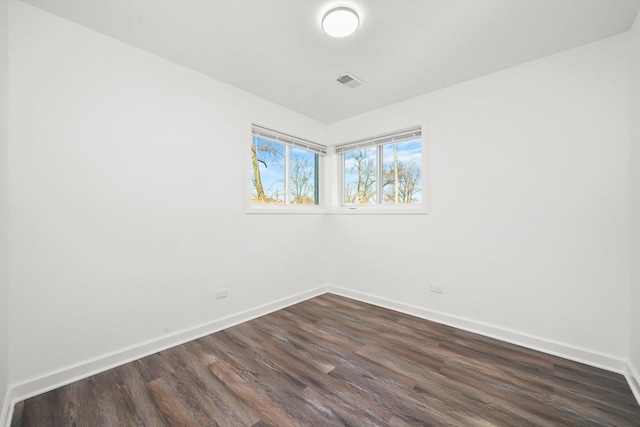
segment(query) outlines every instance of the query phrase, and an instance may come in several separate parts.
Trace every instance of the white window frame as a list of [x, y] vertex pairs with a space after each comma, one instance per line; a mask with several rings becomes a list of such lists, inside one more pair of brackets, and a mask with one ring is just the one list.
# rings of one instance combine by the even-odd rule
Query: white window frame
[[[326, 211], [325, 206], [323, 186], [323, 159], [327, 153], [327, 147], [323, 145], [288, 134], [254, 123], [252, 123], [251, 138], [258, 136], [284, 145], [285, 153], [284, 172], [284, 204], [266, 204], [251, 203], [252, 188], [251, 179], [247, 179], [248, 184], [247, 209], [247, 213], [286, 214], [312, 214], [323, 213]], [[318, 155], [318, 162], [316, 172], [318, 175], [316, 195], [319, 199], [319, 203], [312, 205], [290, 204], [290, 147], [300, 148]], [[252, 176], [251, 168], [248, 176]]]
[[[337, 193], [338, 197], [337, 206], [329, 213], [339, 214], [428, 214], [427, 163], [427, 151], [422, 126], [415, 126], [408, 128], [342, 144], [335, 145], [335, 159], [339, 164], [337, 168], [339, 176], [336, 181], [339, 186]], [[391, 143], [405, 141], [417, 138], [421, 138], [422, 151], [421, 156], [421, 203], [386, 204], [382, 203], [384, 188], [380, 185], [383, 172], [382, 155], [382, 147]], [[345, 199], [345, 153], [354, 150], [376, 147], [376, 203], [363, 205], [345, 205]]]

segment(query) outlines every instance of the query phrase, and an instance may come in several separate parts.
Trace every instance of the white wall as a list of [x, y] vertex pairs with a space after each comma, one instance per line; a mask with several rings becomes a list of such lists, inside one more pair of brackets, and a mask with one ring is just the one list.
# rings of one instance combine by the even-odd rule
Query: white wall
[[[324, 284], [326, 265], [317, 248], [323, 245], [324, 217], [313, 215], [246, 215], [244, 208], [248, 192], [250, 127], [252, 120], [320, 143], [326, 139], [327, 126], [189, 70], [18, 2], [10, 2], [10, 180], [11, 312], [11, 382], [18, 383], [117, 350], [299, 293]], [[229, 288], [229, 299], [215, 301], [215, 290]]]
[[9, 350], [8, 343], [9, 339], [8, 330], [9, 288], [7, 277], [7, 264], [8, 260], [7, 253], [7, 209], [8, 205], [7, 194], [7, 172], [8, 134], [7, 130], [8, 112], [8, 45], [7, 34], [8, 21], [7, 0], [0, 0], [0, 425], [3, 425], [6, 408], [5, 402], [8, 397], [8, 354]]
[[[617, 358], [627, 358], [630, 337], [633, 362], [639, 367], [640, 344], [637, 339], [640, 287], [636, 270], [631, 307], [625, 302], [629, 292], [628, 34], [617, 36], [326, 126], [226, 85], [18, 2], [9, 2], [10, 102], [8, 148], [0, 150], [1, 162], [10, 151], [8, 196], [0, 194], [2, 206], [10, 206], [10, 352], [7, 363], [6, 323], [0, 318], [0, 366], [11, 366], [10, 382], [18, 384], [102, 355], [221, 318], [328, 283], [361, 292]], [[315, 141], [341, 142], [423, 123], [428, 147], [429, 216], [306, 215], [245, 215], [249, 129], [252, 120]], [[640, 182], [631, 174], [635, 231]], [[631, 167], [640, 162], [637, 126]], [[227, 287], [230, 298], [215, 302], [215, 290]], [[428, 285], [445, 284], [444, 295], [431, 294]], [[633, 257], [640, 253], [638, 234], [631, 246]], [[638, 117], [637, 85], [634, 105], [631, 117]], [[2, 280], [0, 298], [9, 291]], [[638, 22], [632, 36], [638, 44]]]
[[[630, 104], [630, 135], [631, 207], [630, 211], [631, 225], [631, 286], [630, 311], [631, 315], [630, 332], [630, 359], [635, 371], [636, 381], [640, 383], [640, 333], [640, 15], [637, 16], [630, 35], [630, 58], [631, 62], [630, 73], [631, 77]], [[636, 385], [638, 396], [640, 400], [640, 385]]]
[[[331, 216], [332, 244], [330, 250], [335, 263], [329, 277], [331, 284], [389, 300], [479, 322], [620, 360], [628, 354], [629, 310], [627, 299], [629, 286], [628, 149], [628, 34], [623, 34], [329, 125], [332, 143], [342, 142], [422, 123], [428, 148], [429, 216], [361, 216], [339, 215]], [[443, 295], [429, 292], [429, 284], [444, 284]]]

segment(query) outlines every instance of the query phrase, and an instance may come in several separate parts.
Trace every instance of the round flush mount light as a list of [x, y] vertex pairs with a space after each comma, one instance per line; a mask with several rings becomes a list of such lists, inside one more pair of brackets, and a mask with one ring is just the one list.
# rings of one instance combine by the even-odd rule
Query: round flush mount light
[[327, 34], [333, 37], [345, 37], [354, 33], [359, 28], [359, 17], [355, 11], [347, 7], [340, 7], [329, 10], [324, 16], [322, 20], [322, 28]]

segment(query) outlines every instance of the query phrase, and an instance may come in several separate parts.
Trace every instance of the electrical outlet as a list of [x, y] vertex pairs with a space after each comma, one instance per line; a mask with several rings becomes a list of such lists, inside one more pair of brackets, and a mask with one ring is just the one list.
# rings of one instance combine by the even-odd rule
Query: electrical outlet
[[430, 287], [430, 291], [434, 293], [437, 293], [442, 294], [443, 292], [443, 285], [431, 285]]
[[216, 299], [220, 299], [228, 297], [228, 289], [223, 289], [216, 292]]

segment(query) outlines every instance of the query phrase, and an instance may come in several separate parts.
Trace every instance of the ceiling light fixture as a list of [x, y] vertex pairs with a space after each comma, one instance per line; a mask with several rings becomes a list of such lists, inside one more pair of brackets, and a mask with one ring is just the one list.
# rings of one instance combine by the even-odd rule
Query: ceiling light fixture
[[339, 38], [348, 36], [354, 33], [359, 28], [359, 18], [357, 13], [352, 9], [345, 7], [339, 7], [329, 10], [324, 16], [322, 20], [322, 28], [327, 34], [333, 37], [339, 37]]

